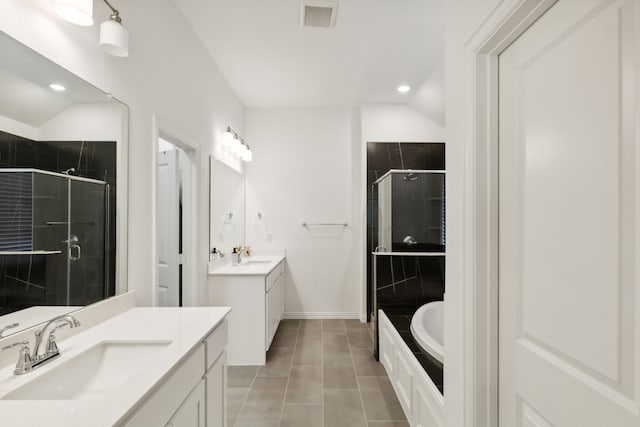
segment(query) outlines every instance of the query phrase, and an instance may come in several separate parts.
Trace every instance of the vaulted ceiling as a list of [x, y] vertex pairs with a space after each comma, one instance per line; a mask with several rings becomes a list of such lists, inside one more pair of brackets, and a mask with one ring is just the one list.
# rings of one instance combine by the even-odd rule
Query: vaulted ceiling
[[[301, 0], [174, 0], [181, 11], [244, 105], [251, 108], [343, 106], [367, 103], [408, 103], [442, 64], [444, 45], [443, 10], [444, 0], [338, 0], [335, 24], [333, 28], [309, 28], [300, 25]], [[408, 84], [414, 89], [408, 94], [399, 94], [396, 89], [399, 84]]]

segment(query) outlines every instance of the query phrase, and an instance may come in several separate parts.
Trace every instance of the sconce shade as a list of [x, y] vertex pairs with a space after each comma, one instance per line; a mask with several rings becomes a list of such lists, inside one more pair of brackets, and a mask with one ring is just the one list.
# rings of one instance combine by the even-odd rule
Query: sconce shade
[[102, 23], [100, 29], [100, 34], [99, 45], [104, 51], [113, 56], [120, 57], [127, 57], [129, 53], [128, 50], [129, 35], [127, 30], [119, 23], [113, 20], [109, 20]]
[[80, 26], [89, 26], [93, 25], [93, 0], [55, 0], [54, 7], [54, 12], [67, 21]]
[[229, 127], [228, 127], [226, 131], [223, 133], [222, 138], [222, 145], [227, 148], [231, 147], [234, 137], [234, 136]]
[[252, 151], [249, 149], [248, 149], [243, 153], [242, 160], [246, 162], [251, 162], [253, 158]]
[[241, 145], [239, 138], [236, 136], [231, 142], [230, 150], [235, 154], [238, 155], [240, 151]]

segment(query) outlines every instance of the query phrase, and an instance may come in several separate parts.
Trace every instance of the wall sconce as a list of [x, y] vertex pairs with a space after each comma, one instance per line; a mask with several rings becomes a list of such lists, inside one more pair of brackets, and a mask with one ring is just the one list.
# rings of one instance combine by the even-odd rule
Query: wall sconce
[[108, 20], [102, 23], [100, 29], [100, 39], [99, 44], [103, 49], [104, 51], [113, 56], [120, 57], [127, 57], [129, 53], [128, 50], [129, 35], [127, 30], [122, 26], [122, 20], [119, 15], [119, 11], [112, 6], [107, 0], [103, 0], [111, 10], [112, 12]]
[[[113, 56], [120, 57], [128, 57], [128, 50], [129, 34], [122, 24], [122, 20], [119, 15], [119, 11], [112, 6], [107, 0], [103, 0], [107, 6], [111, 9], [112, 13], [107, 21], [103, 22], [100, 27], [100, 32], [99, 45], [107, 53]], [[93, 0], [55, 0], [54, 7], [54, 11], [62, 18], [71, 23], [82, 26], [93, 26]]]
[[228, 126], [226, 130], [222, 136], [222, 146], [233, 154], [237, 156], [242, 160], [246, 162], [252, 161], [253, 156], [250, 148], [239, 135]]

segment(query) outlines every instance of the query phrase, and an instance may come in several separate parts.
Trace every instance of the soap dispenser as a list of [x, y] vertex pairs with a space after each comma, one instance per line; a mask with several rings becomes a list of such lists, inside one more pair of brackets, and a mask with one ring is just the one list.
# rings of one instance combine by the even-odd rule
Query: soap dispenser
[[231, 256], [232, 265], [239, 265], [240, 263], [240, 253], [238, 250], [238, 248], [234, 247]]

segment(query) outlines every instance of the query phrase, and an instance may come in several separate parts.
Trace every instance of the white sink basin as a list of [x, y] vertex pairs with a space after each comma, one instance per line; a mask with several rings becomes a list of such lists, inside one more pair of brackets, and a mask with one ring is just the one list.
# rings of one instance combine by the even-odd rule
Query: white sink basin
[[[147, 364], [172, 342], [169, 341], [107, 341], [96, 345], [67, 361], [2, 397], [3, 400], [80, 400], [98, 398], [122, 384]], [[37, 371], [24, 375], [36, 375]]]

